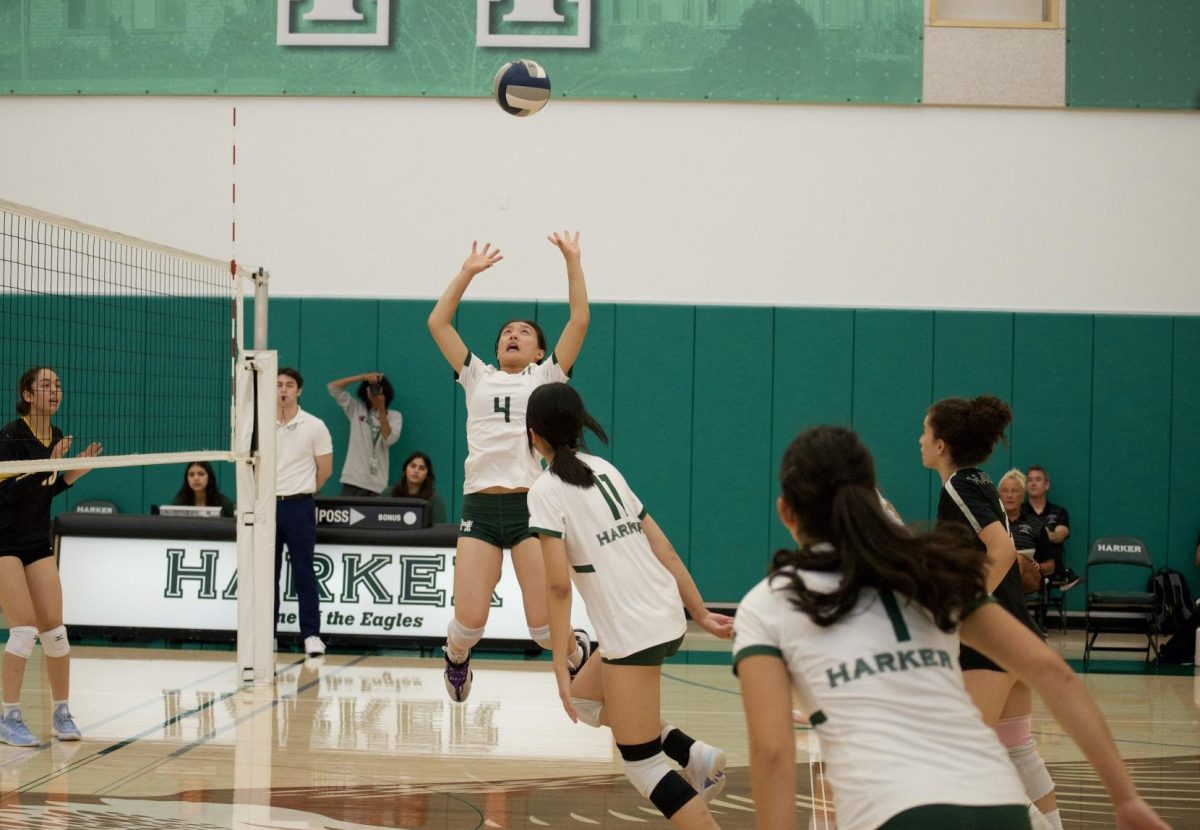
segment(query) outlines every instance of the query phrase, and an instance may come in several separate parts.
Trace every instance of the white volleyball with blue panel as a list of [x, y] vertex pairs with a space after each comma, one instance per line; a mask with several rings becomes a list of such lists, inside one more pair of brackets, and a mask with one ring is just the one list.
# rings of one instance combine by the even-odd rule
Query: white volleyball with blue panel
[[535, 61], [524, 59], [509, 62], [503, 65], [496, 74], [493, 81], [493, 96], [504, 111], [512, 115], [523, 117], [535, 114], [543, 108], [550, 96], [550, 80], [545, 70]]

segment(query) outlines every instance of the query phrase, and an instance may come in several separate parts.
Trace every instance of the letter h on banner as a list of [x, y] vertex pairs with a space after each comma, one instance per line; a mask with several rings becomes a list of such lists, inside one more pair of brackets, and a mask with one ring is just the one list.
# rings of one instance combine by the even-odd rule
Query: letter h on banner
[[[390, 37], [390, 9], [392, 0], [365, 0], [375, 4], [376, 11], [374, 32], [365, 25], [365, 15], [355, 9], [354, 0], [277, 0], [277, 44], [292, 46], [388, 46]], [[293, 4], [311, 2], [313, 7], [303, 15], [303, 20], [317, 26], [323, 23], [344, 23], [355, 22], [364, 23], [363, 31], [293, 32], [291, 26], [292, 8]]]
[[[528, 33], [507, 33], [493, 32], [491, 24], [491, 9], [493, 4], [505, 2], [510, 0], [477, 0], [477, 47], [567, 48], [590, 48], [592, 0], [566, 0], [577, 5], [576, 31], [572, 33], [556, 34]], [[566, 27], [567, 19], [555, 10], [555, 0], [512, 0], [512, 9], [501, 18], [504, 23], [551, 23]]]

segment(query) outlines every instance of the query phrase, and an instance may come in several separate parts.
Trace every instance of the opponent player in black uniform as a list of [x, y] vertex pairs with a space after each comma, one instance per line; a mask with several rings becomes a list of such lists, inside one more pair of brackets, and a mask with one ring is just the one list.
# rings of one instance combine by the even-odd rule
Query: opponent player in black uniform
[[[26, 663], [40, 635], [53, 702], [52, 733], [61, 740], [79, 740], [81, 735], [69, 712], [69, 644], [62, 618], [62, 589], [51, 545], [50, 507], [52, 498], [73, 484], [87, 469], [69, 471], [0, 474], [0, 604], [10, 628], [2, 663], [3, 716], [0, 720], [0, 741], [17, 746], [37, 746], [40, 742], [24, 723], [20, 709], [20, 696]], [[56, 373], [45, 366], [28, 369], [19, 380], [17, 410], [20, 417], [0, 429], [0, 461], [65, 458], [74, 440], [50, 423], [62, 400], [62, 386]], [[101, 444], [92, 443], [78, 455], [92, 458], [102, 452]]]
[[[937, 511], [937, 521], [967, 524], [975, 534], [977, 546], [987, 554], [985, 584], [998, 603], [1032, 631], [1039, 632], [1026, 607], [1014, 545], [1005, 512], [994, 484], [978, 466], [988, 459], [1013, 417], [1008, 405], [993, 395], [983, 395], [973, 399], [947, 398], [934, 403], [928, 411], [919, 443], [924, 466], [939, 473], [943, 485]], [[1032, 695], [1028, 686], [977, 651], [963, 645], [959, 656], [967, 691], [988, 725], [995, 729], [1019, 773], [1029, 799], [1055, 830], [1062, 828], [1052, 780], [1031, 736]]]

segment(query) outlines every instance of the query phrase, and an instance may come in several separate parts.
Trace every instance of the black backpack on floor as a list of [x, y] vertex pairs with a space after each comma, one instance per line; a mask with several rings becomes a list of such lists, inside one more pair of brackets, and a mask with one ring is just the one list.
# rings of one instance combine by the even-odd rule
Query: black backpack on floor
[[1186, 627], [1195, 612], [1191, 592], [1185, 577], [1181, 572], [1168, 568], [1160, 568], [1150, 577], [1147, 591], [1153, 593], [1154, 597], [1155, 620], [1160, 634], [1171, 635]]

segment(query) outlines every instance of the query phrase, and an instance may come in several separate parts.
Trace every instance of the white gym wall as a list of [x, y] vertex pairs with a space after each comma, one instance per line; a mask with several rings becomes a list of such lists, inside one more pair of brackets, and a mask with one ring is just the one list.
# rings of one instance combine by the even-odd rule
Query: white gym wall
[[237, 105], [238, 260], [270, 266], [275, 296], [435, 297], [476, 239], [500, 242], [508, 259], [472, 287], [471, 298], [566, 298], [559, 255], [541, 237], [554, 228], [581, 228], [593, 301], [1185, 313], [1200, 313], [1200, 119], [1195, 112], [573, 101], [557, 99], [533, 119], [510, 118], [488, 100], [12, 97], [0, 100], [0, 197], [220, 258], [230, 254], [232, 108]]

